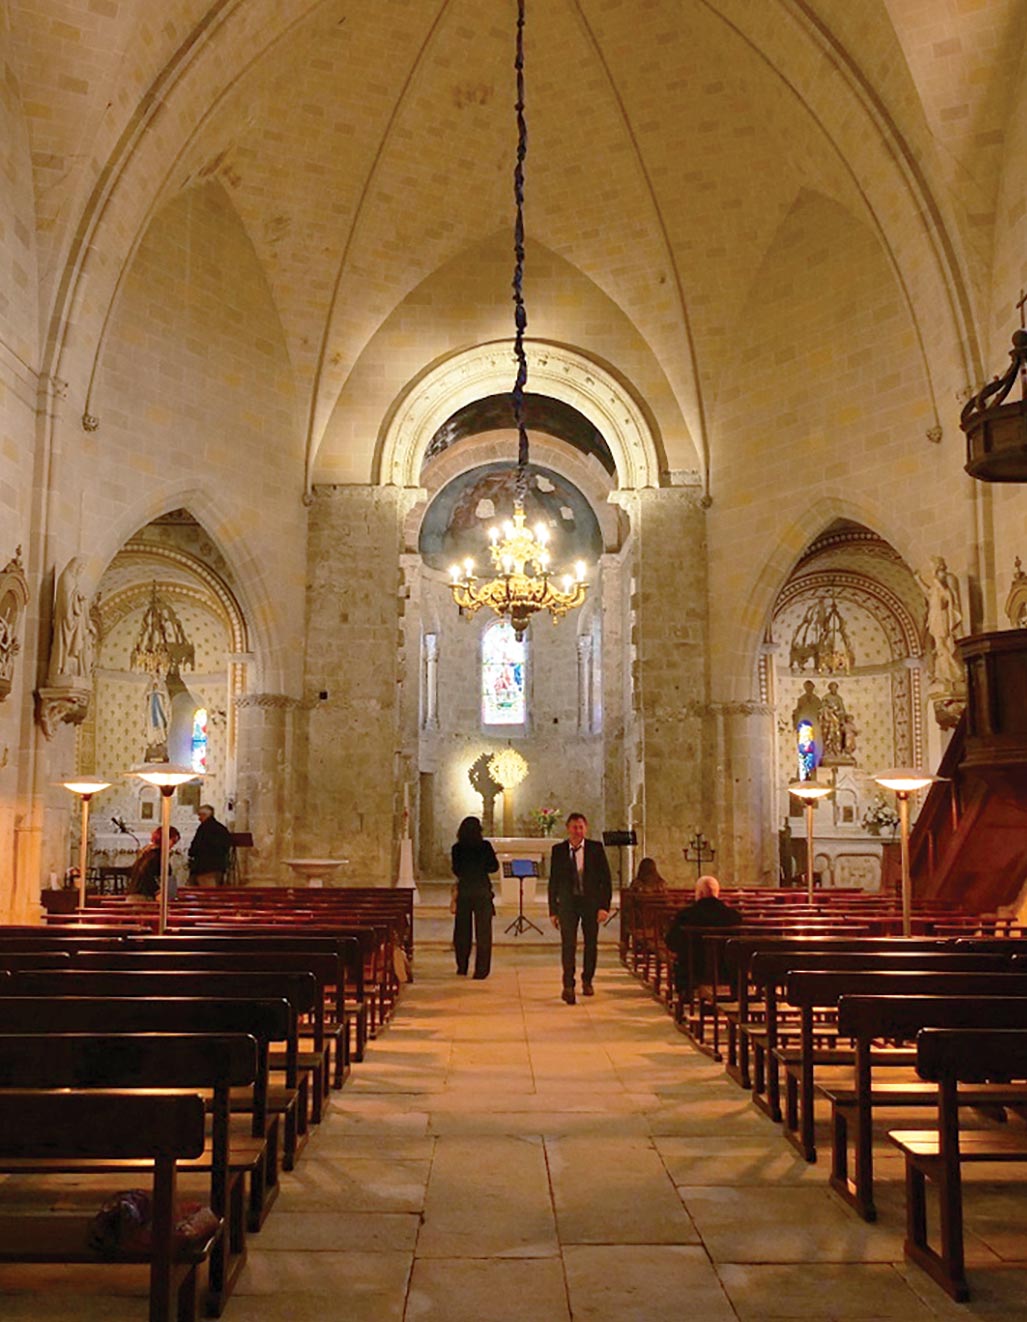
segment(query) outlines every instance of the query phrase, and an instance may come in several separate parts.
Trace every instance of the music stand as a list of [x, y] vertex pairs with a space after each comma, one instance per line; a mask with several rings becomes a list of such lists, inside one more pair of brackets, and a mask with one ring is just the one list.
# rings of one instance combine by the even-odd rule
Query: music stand
[[518, 914], [505, 929], [506, 934], [512, 930], [518, 936], [530, 928], [543, 935], [542, 929], [523, 913], [523, 882], [526, 877], [539, 877], [539, 869], [537, 861], [529, 859], [514, 859], [503, 863], [503, 875], [518, 878]]
[[[605, 847], [618, 847], [619, 853], [618, 890], [623, 892], [624, 853], [625, 849], [632, 850], [637, 844], [637, 836], [635, 830], [631, 829], [611, 830], [602, 832], [602, 840]], [[612, 909], [604, 927], [608, 924], [619, 911], [619, 906]]]
[[240, 881], [239, 875], [237, 849], [253, 847], [254, 842], [252, 832], [231, 832], [230, 841], [229, 861], [223, 884], [228, 887]]

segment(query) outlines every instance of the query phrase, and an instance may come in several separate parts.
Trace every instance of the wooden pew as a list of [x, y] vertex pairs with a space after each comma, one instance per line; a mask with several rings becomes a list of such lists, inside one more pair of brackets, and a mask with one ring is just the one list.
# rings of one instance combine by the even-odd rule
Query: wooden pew
[[[855, 992], [895, 994], [932, 995], [1027, 995], [1027, 975], [1003, 972], [1001, 962], [988, 968], [988, 956], [967, 956], [965, 965], [959, 963], [959, 955], [914, 957], [933, 961], [907, 971], [897, 966], [897, 957], [883, 957], [883, 961], [844, 968], [829, 965], [822, 970], [790, 971], [787, 975], [787, 999], [800, 1013], [798, 1048], [776, 1051], [775, 1055], [786, 1067], [785, 1135], [810, 1163], [816, 1160], [814, 1129], [814, 1071], [818, 1064], [854, 1064], [854, 1050], [825, 1051], [818, 1056], [814, 1046], [814, 1013], [836, 1009], [841, 996]], [[910, 1063], [909, 1054], [894, 1054], [895, 1063]]]
[[[364, 982], [364, 928], [350, 936], [312, 934], [306, 930], [286, 935], [279, 930], [273, 935], [257, 935], [241, 929], [231, 934], [194, 931], [129, 939], [124, 946], [127, 951], [180, 950], [245, 953], [307, 951], [336, 954], [340, 961], [342, 982], [336, 992], [334, 1004], [325, 1009], [325, 1029], [339, 1036], [342, 1044], [342, 1054], [336, 1056], [334, 1085], [341, 1088], [351, 1058], [359, 1062], [363, 1060], [368, 1036], [369, 1014]], [[349, 1028], [354, 1029], [354, 1040], [350, 1051]]]
[[[961, 1030], [927, 1028], [917, 1038], [917, 1071], [921, 1078], [938, 1084], [937, 1130], [894, 1131], [888, 1135], [905, 1157], [907, 1220], [905, 1252], [957, 1301], [966, 1301], [970, 1296], [965, 1274], [961, 1166], [963, 1162], [1027, 1162], [1027, 1136], [1022, 1131], [961, 1133], [959, 1121], [960, 1096], [958, 1086], [961, 1081], [975, 1082], [985, 1078], [1027, 1080], [1027, 1031], [1005, 1029]], [[932, 1249], [928, 1239], [926, 1181], [934, 1182], [939, 1194], [940, 1248]]]
[[[73, 966], [77, 969], [117, 972], [222, 971], [228, 972], [309, 973], [314, 977], [320, 1004], [315, 1010], [311, 1049], [297, 1053], [297, 1068], [310, 1071], [312, 1080], [311, 1118], [313, 1123], [320, 1123], [330, 1078], [327, 1041], [324, 1030], [326, 999], [329, 987], [334, 989], [342, 976], [338, 954], [329, 952], [263, 951], [254, 953], [232, 950], [213, 952], [162, 949], [157, 951], [129, 951], [76, 953]], [[284, 1069], [287, 1063], [284, 1056], [272, 1052], [271, 1069]]]
[[189, 1322], [196, 1316], [197, 1270], [209, 1257], [214, 1241], [191, 1245], [175, 1243], [174, 1232], [178, 1161], [201, 1155], [205, 1144], [205, 1108], [201, 1096], [169, 1092], [59, 1091], [0, 1091], [0, 1161], [23, 1160], [83, 1161], [142, 1160], [153, 1163], [151, 1248], [145, 1252], [126, 1251], [108, 1258], [88, 1245], [92, 1217], [48, 1213], [41, 1215], [5, 1208], [0, 1185], [0, 1263], [84, 1263], [129, 1262], [150, 1264], [149, 1322]]
[[[766, 1030], [757, 1017], [763, 1008], [751, 1001], [752, 984], [751, 961], [756, 954], [793, 951], [797, 954], [814, 950], [841, 953], [848, 951], [881, 953], [942, 950], [946, 944], [934, 938], [905, 938], [833, 935], [757, 934], [737, 931], [708, 936], [707, 944], [724, 947], [719, 961], [733, 980], [735, 1001], [724, 1008], [728, 1026], [728, 1072], [745, 1090], [754, 1086], [750, 1074], [750, 1033], [760, 1034]], [[757, 1092], [762, 1094], [762, 1086], [757, 1086]]]
[[[112, 1035], [106, 1034], [36, 1034], [0, 1035], [0, 1089], [199, 1089], [211, 1091], [210, 1174], [201, 1195], [222, 1224], [222, 1230], [211, 1247], [206, 1301], [208, 1313], [219, 1317], [246, 1258], [245, 1180], [240, 1170], [232, 1170], [229, 1103], [231, 1087], [253, 1086], [257, 1069], [257, 1043], [252, 1037], [197, 1034]], [[20, 1161], [9, 1165], [0, 1160], [0, 1168], [15, 1173], [52, 1173], [69, 1169], [68, 1161]], [[121, 1161], [108, 1169], [117, 1172], [136, 1168]], [[87, 1168], [90, 1173], [104, 1169], [95, 1161]]]
[[[877, 1041], [912, 1042], [921, 1029], [929, 1027], [970, 1028], [1027, 1028], [1027, 997], [981, 996], [900, 996], [855, 994], [842, 996], [838, 1005], [838, 1032], [854, 1041], [855, 1054], [854, 1078], [851, 1085], [822, 1084], [817, 1088], [832, 1104], [832, 1155], [830, 1184], [868, 1222], [876, 1219], [873, 1191], [873, 1110], [879, 1108], [937, 1106], [937, 1088], [916, 1080], [873, 1081]], [[961, 1105], [983, 1105], [1027, 1101], [1027, 1095], [1021, 1087], [1012, 1094], [1006, 1089], [989, 1085], [961, 1091]], [[854, 1156], [850, 1167], [847, 1144], [851, 1130]]]
[[[20, 972], [10, 975], [3, 994], [42, 997], [128, 997], [140, 1002], [151, 997], [285, 999], [293, 1010], [287, 1039], [284, 1085], [268, 1089], [268, 1110], [282, 1116], [284, 1131], [282, 1162], [284, 1170], [291, 1170], [307, 1135], [309, 1075], [298, 1070], [298, 1018], [313, 1013], [319, 1003], [315, 978], [311, 974], [194, 971], [115, 973], [71, 969], [52, 973]], [[233, 1109], [248, 1111], [252, 1105], [252, 1096], [233, 1094]]]
[[[293, 1019], [291, 1008], [284, 1000], [249, 1001], [240, 999], [181, 998], [151, 999], [139, 1004], [127, 998], [0, 997], [0, 1034], [108, 1033], [129, 1035], [147, 1033], [247, 1035], [257, 1043], [257, 1063], [248, 1122], [243, 1132], [233, 1133], [230, 1167], [250, 1180], [248, 1227], [253, 1232], [259, 1231], [278, 1192], [279, 1117], [268, 1113], [268, 1044], [286, 1039]], [[193, 1169], [205, 1169], [208, 1164], [204, 1158], [191, 1164]]]

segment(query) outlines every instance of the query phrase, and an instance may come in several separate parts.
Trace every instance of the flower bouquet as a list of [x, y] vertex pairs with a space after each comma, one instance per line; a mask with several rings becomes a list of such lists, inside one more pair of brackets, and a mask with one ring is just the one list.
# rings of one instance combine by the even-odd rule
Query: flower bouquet
[[552, 806], [544, 806], [532, 810], [530, 814], [531, 819], [542, 835], [548, 837], [551, 833], [560, 816], [560, 809]]
[[861, 820], [862, 827], [873, 835], [880, 835], [883, 829], [889, 829], [893, 836], [899, 822], [898, 812], [880, 797], [866, 809]]

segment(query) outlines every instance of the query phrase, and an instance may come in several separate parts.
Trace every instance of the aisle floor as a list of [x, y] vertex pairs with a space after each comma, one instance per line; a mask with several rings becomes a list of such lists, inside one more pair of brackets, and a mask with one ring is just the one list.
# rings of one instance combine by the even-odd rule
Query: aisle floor
[[[903, 1264], [901, 1174], [897, 1159], [881, 1149], [881, 1221], [867, 1226], [826, 1187], [826, 1155], [808, 1167], [715, 1063], [693, 1049], [607, 949], [592, 998], [567, 1007], [559, 998], [559, 970], [552, 950], [504, 950], [490, 979], [457, 979], [442, 947], [418, 951], [415, 982], [406, 988], [394, 1023], [374, 1042], [303, 1154], [260, 1235], [251, 1238], [249, 1262], [225, 1314], [226, 1322], [390, 1322], [661, 1322], [690, 1314], [709, 1322], [803, 1319], [1023, 1319], [1027, 1308], [1027, 1225], [1026, 1199], [979, 1181], [968, 1243], [968, 1261], [992, 1267], [970, 1275], [975, 1301], [957, 1306], [916, 1269]], [[73, 1319], [145, 1317], [141, 1298], [80, 1295], [74, 1271], [0, 1268], [0, 1318]], [[118, 1287], [131, 1295], [141, 1287], [127, 1276]]]

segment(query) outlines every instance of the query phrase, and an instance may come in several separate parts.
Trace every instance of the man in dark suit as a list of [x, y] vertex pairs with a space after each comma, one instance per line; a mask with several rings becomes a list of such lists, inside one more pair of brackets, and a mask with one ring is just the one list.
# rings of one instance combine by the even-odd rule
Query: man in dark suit
[[598, 925], [608, 919], [612, 897], [612, 884], [609, 866], [603, 844], [587, 838], [588, 820], [580, 813], [571, 813], [567, 820], [567, 839], [551, 850], [548, 892], [549, 911], [552, 923], [561, 933], [563, 979], [562, 999], [568, 1004], [575, 1004], [575, 974], [577, 931], [580, 922], [583, 939], [582, 994], [591, 997], [598, 952]]

